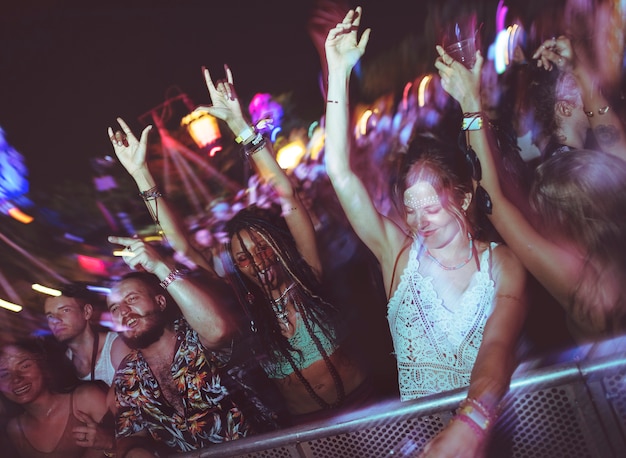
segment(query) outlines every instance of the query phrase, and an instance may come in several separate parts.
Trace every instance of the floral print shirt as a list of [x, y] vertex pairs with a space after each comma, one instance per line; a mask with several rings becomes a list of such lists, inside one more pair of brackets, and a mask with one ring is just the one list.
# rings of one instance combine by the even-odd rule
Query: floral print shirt
[[175, 330], [180, 343], [171, 366], [171, 374], [184, 405], [184, 414], [180, 415], [163, 395], [157, 380], [140, 351], [134, 350], [126, 356], [116, 373], [113, 383], [115, 390], [117, 411], [116, 426], [116, 438], [123, 438], [145, 430], [153, 439], [165, 443], [170, 449], [182, 452], [203, 448], [215, 443], [229, 441], [245, 437], [248, 431], [247, 421], [230, 396], [220, 377], [220, 371], [230, 355], [216, 353], [205, 349], [201, 343], [198, 335], [182, 317], [175, 322]]

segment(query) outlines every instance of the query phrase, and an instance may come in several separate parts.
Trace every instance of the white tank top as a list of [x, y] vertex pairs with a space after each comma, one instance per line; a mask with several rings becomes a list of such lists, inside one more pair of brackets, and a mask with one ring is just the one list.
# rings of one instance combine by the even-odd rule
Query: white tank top
[[473, 275], [467, 288], [459, 298], [460, 304], [452, 310], [446, 308], [432, 285], [432, 278], [422, 276], [418, 271], [419, 243], [417, 239], [412, 245], [407, 266], [402, 274], [399, 285], [388, 303], [387, 315], [397, 361], [401, 400], [404, 401], [463, 387], [469, 385], [471, 372], [482, 340], [485, 323], [492, 312], [495, 287], [490, 275], [490, 252], [498, 245], [494, 243], [481, 256], [479, 270]]
[[[96, 363], [95, 370], [95, 380], [102, 380], [110, 387], [117, 368], [113, 367], [111, 359], [111, 349], [114, 341], [119, 335], [115, 332], [107, 332], [104, 345], [101, 353]], [[91, 373], [89, 373], [85, 376], [80, 378], [82, 380], [91, 380]], [[72, 352], [69, 348], [66, 353], [67, 356], [71, 361], [72, 357]]]

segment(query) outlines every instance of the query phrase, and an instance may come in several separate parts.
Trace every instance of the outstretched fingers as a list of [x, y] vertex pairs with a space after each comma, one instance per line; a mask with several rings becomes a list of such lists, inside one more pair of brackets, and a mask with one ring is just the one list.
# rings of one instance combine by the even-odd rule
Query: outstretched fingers
[[226, 63], [224, 66], [225, 72], [227, 78], [227, 82], [231, 85], [234, 85], [234, 81], [231, 69], [229, 67]]
[[203, 73], [208, 90], [211, 97], [217, 92], [217, 90], [213, 82], [209, 71], [207, 67], [203, 67]]
[[362, 54], [364, 53], [368, 43], [370, 36], [371, 32], [371, 28], [367, 28], [362, 34], [357, 46], [360, 50]]

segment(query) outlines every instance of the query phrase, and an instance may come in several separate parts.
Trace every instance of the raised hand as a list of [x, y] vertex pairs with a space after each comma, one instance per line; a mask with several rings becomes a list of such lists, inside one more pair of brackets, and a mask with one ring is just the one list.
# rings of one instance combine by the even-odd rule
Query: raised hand
[[127, 265], [134, 270], [144, 270], [154, 274], [158, 267], [162, 266], [164, 263], [162, 259], [153, 247], [138, 238], [126, 237], [109, 236], [107, 240], [111, 243], [125, 246], [122, 256]]
[[204, 68], [203, 72], [210, 97], [212, 102], [212, 106], [200, 106], [195, 110], [204, 111], [226, 122], [235, 133], [242, 127], [241, 122], [244, 118], [240, 102], [235, 91], [233, 76], [229, 67], [225, 65], [226, 80], [218, 80], [215, 85], [208, 69]]
[[576, 54], [572, 46], [571, 41], [567, 37], [562, 35], [557, 38], [554, 37], [545, 41], [541, 45], [535, 52], [532, 57], [537, 60], [537, 66], [550, 71], [555, 67], [561, 70], [570, 70], [575, 68], [577, 63]]
[[357, 33], [360, 23], [362, 12], [361, 6], [353, 10], [349, 10], [342, 21], [329, 31], [325, 44], [326, 56], [330, 72], [336, 69], [342, 69], [349, 73], [364, 53], [368, 42], [371, 31], [369, 28], [364, 31], [359, 40]]
[[476, 62], [472, 69], [468, 70], [464, 65], [456, 61], [446, 53], [442, 47], [438, 45], [436, 47], [440, 57], [436, 59], [435, 66], [440, 74], [442, 88], [456, 100], [458, 101], [464, 111], [479, 111], [480, 103], [480, 81], [483, 58], [479, 51], [476, 55]]
[[146, 167], [146, 156], [148, 135], [153, 126], [147, 126], [142, 132], [139, 141], [124, 121], [118, 117], [117, 120], [122, 130], [117, 130], [114, 132], [112, 127], [108, 127], [108, 134], [114, 149], [116, 155], [120, 162], [131, 176], [139, 170]]

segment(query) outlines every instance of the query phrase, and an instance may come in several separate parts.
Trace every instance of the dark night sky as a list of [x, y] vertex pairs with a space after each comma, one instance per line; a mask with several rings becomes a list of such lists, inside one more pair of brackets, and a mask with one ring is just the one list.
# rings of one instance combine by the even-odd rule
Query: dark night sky
[[[233, 70], [240, 97], [247, 101], [256, 92], [281, 93], [293, 90], [298, 110], [317, 119], [323, 108], [318, 83], [321, 62], [305, 27], [313, 1], [308, 0], [137, 2], [106, 2], [100, 3], [63, 0], [30, 1], [26, 0], [5, 9], [0, 19], [0, 123], [12, 145], [26, 157], [32, 189], [41, 189], [54, 182], [91, 176], [88, 158], [111, 153], [105, 130], [120, 114], [137, 131], [141, 126], [138, 117], [164, 101], [168, 90], [175, 86], [188, 94], [195, 103], [207, 103], [208, 97], [201, 74], [201, 65], [207, 65], [217, 78], [223, 74], [222, 63], [228, 63]], [[387, 0], [363, 2], [365, 22], [375, 30], [367, 53], [375, 53], [411, 32], [424, 15], [426, 1]]]

